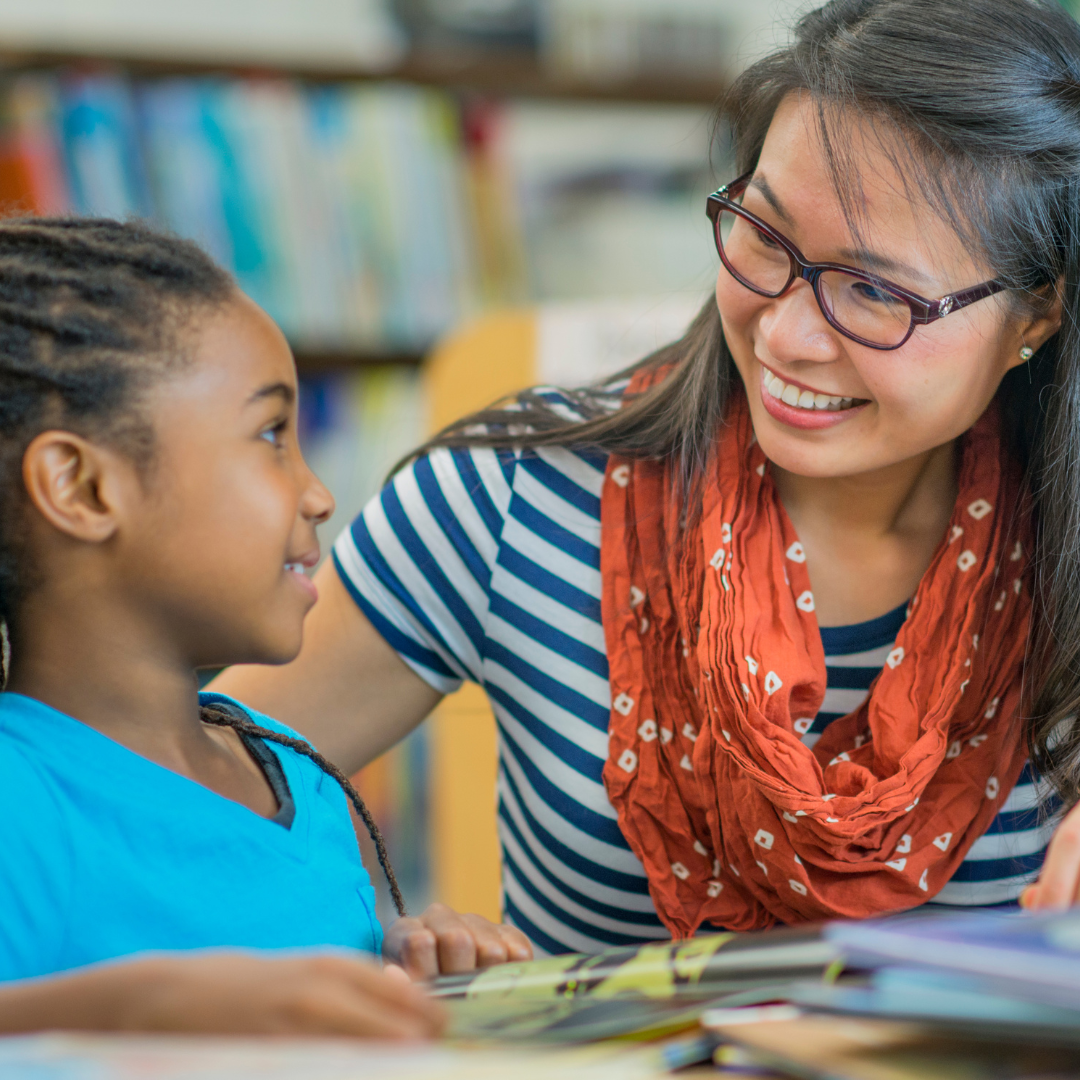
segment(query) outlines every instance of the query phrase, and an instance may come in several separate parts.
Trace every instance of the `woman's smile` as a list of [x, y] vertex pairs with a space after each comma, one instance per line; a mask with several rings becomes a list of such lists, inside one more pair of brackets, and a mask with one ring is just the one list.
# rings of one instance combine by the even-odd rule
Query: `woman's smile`
[[825, 394], [811, 389], [793, 381], [786, 381], [759, 361], [762, 374], [760, 382], [761, 399], [766, 411], [775, 419], [788, 425], [804, 429], [821, 429], [835, 426], [862, 412], [869, 401], [846, 396]]

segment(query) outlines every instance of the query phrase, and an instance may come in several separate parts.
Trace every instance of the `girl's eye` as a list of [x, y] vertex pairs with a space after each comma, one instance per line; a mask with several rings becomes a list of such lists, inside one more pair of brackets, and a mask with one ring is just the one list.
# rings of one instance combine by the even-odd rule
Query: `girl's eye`
[[283, 445], [283, 436], [288, 425], [287, 421], [283, 420], [276, 423], [270, 427], [260, 432], [259, 437], [279, 448]]

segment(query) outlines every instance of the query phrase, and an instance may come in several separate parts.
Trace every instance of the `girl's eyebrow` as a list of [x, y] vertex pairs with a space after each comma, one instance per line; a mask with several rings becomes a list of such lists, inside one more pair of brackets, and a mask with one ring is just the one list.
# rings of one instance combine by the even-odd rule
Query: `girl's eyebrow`
[[279, 396], [285, 405], [291, 405], [296, 399], [296, 390], [289, 384], [281, 381], [262, 387], [249, 397], [246, 403], [247, 406], [257, 403], [269, 397]]

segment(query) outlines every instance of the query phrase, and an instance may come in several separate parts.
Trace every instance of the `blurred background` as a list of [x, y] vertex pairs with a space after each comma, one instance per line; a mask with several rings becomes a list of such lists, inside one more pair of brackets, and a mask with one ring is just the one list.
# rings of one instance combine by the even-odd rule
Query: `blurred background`
[[[442, 421], [533, 380], [580, 381], [628, 362], [677, 333], [710, 291], [717, 263], [704, 210], [704, 195], [732, 176], [726, 136], [714, 106], [741, 67], [785, 39], [803, 0], [217, 0], [0, 0], [0, 205], [5, 213], [138, 215], [199, 241], [282, 326], [294, 347], [302, 381], [302, 440], [310, 461], [337, 497], [339, 511], [322, 532], [323, 551], [380, 485], [388, 467]], [[412, 910], [434, 897], [498, 917], [498, 857], [494, 829], [495, 737], [483, 699], [466, 695], [363, 773], [359, 783], [383, 829]], [[424, 360], [445, 336], [490, 316], [526, 328], [532, 360], [471, 362], [467, 346], [449, 368]]]

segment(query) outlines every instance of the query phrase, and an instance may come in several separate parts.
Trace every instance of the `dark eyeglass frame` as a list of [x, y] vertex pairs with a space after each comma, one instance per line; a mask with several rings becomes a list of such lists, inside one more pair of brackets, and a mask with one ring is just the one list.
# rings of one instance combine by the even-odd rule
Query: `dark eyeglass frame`
[[[742, 285], [761, 296], [777, 298], [785, 294], [798, 277], [810, 283], [819, 307], [828, 323], [842, 335], [862, 345], [882, 351], [891, 351], [902, 347], [909, 339], [917, 326], [930, 324], [950, 314], [1007, 288], [1001, 280], [993, 279], [959, 292], [947, 295], [935, 300], [927, 299], [896, 284], [855, 267], [837, 263], [816, 263], [808, 261], [789, 239], [735, 201], [745, 192], [753, 174], [747, 173], [708, 196], [706, 212], [713, 225], [714, 239], [718, 253], [726, 269]], [[907, 305], [911, 313], [909, 328], [901, 341], [893, 345], [883, 345], [860, 337], [839, 324], [823, 300], [819, 288], [820, 277], [824, 271], [837, 271], [866, 282], [895, 296]], [[754, 285], [740, 275], [730, 263], [724, 251], [720, 233], [720, 214], [726, 210], [742, 217], [784, 249], [790, 260], [789, 279], [779, 291], [768, 291]]]

